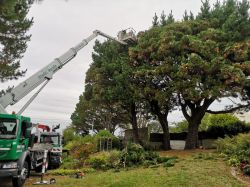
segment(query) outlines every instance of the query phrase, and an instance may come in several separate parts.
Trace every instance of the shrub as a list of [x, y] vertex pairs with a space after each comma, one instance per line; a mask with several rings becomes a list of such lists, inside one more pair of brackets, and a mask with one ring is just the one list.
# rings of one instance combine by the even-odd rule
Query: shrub
[[114, 151], [106, 152], [101, 152], [91, 155], [90, 158], [85, 162], [88, 164], [92, 167], [96, 169], [106, 169], [117, 168], [119, 167], [121, 162], [120, 157], [120, 152], [115, 150]]
[[138, 144], [136, 144], [129, 142], [126, 148], [122, 150], [121, 154], [121, 158], [123, 162], [124, 162], [126, 166], [139, 165], [143, 163], [145, 159], [145, 152], [142, 146]]
[[220, 139], [216, 141], [217, 149], [220, 153], [226, 154], [228, 159], [233, 158], [237, 159], [240, 162], [245, 162], [249, 163], [250, 161], [250, 134], [240, 134], [231, 138], [229, 137], [223, 138], [225, 139]]
[[72, 157], [76, 159], [84, 160], [88, 158], [90, 154], [94, 153], [96, 151], [96, 147], [95, 144], [91, 143], [87, 143], [80, 145], [74, 145], [76, 146], [72, 147], [71, 152]]
[[66, 157], [63, 159], [63, 162], [61, 166], [60, 165], [60, 169], [74, 169], [78, 168], [79, 164], [80, 161], [77, 159], [75, 159], [70, 156]]
[[250, 175], [250, 165], [249, 167], [250, 159], [250, 134], [240, 134], [231, 138], [229, 137], [225, 137], [227, 138], [217, 140], [216, 145], [217, 143], [217, 149], [221, 154], [226, 159], [228, 164], [232, 166], [235, 166], [240, 168], [244, 174], [249, 175]]

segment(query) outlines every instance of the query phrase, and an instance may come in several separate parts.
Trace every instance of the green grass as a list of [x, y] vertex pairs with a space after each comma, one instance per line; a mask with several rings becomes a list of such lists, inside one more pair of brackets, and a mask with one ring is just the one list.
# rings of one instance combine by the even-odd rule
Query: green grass
[[[176, 187], [180, 186], [191, 187], [199, 187], [203, 186], [210, 187], [226, 187], [230, 186], [234, 187], [243, 186], [242, 184], [232, 177], [230, 173], [230, 169], [222, 160], [218, 159], [210, 159], [200, 158], [198, 159], [194, 156], [179, 159], [175, 166], [166, 168], [162, 166], [155, 168], [131, 168], [128, 170], [122, 170], [119, 172], [115, 172], [111, 170], [106, 172], [98, 172], [86, 174], [85, 179], [77, 179], [71, 178], [67, 176], [52, 176], [57, 179], [57, 183], [54, 185], [49, 185], [52, 187], [118, 187], [147, 187], [170, 186]], [[34, 178], [26, 183], [25, 187], [31, 187], [32, 182], [39, 180]], [[50, 178], [50, 176], [45, 178]]]

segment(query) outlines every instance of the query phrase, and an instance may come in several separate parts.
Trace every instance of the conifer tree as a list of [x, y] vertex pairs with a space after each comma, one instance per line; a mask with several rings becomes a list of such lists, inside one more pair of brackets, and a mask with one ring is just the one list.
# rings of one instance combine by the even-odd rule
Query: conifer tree
[[163, 10], [160, 17], [161, 18], [160, 23], [161, 26], [165, 26], [167, 24], [166, 20], [166, 16]]
[[8, 81], [6, 80], [16, 79], [24, 75], [26, 71], [20, 70], [20, 60], [23, 56], [23, 55], [26, 50], [27, 46], [27, 42], [29, 41], [30, 37], [27, 33], [28, 29], [32, 26], [32, 19], [27, 19], [26, 17], [29, 10], [29, 6], [26, 0], [14, 1], [0, 1], [0, 81], [3, 82]]
[[210, 17], [210, 7], [209, 0], [204, 0], [206, 1], [202, 1], [202, 5], [200, 9], [200, 11], [197, 17], [199, 19], [209, 19]]
[[156, 13], [155, 14], [153, 18], [152, 25], [154, 27], [159, 25], [158, 17]]
[[187, 13], [187, 10], [185, 10], [183, 17], [183, 21], [188, 21], [189, 19], [189, 17]]
[[172, 9], [168, 16], [166, 22], [166, 24], [170, 24], [174, 22], [175, 21], [172, 11]]

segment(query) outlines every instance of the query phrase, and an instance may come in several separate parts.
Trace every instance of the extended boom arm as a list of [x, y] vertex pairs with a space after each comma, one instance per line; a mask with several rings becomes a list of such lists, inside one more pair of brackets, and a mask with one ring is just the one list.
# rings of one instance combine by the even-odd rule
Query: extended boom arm
[[13, 105], [19, 101], [33, 90], [43, 83], [45, 84], [39, 90], [27, 103], [18, 113], [20, 115], [28, 106], [35, 98], [41, 90], [48, 82], [48, 81], [52, 79], [53, 75], [60, 69], [76, 56], [77, 52], [87, 45], [88, 43], [99, 35], [103, 36], [110, 39], [114, 40], [120, 43], [121, 44], [126, 45], [127, 43], [121, 40], [119, 40], [104, 33], [98, 30], [95, 30], [92, 35], [85, 39], [77, 45], [76, 46], [71, 48], [65, 53], [58, 58], [57, 58], [39, 71], [23, 82], [11, 90], [11, 91], [0, 98], [0, 113], [7, 113], [5, 109], [8, 105]]

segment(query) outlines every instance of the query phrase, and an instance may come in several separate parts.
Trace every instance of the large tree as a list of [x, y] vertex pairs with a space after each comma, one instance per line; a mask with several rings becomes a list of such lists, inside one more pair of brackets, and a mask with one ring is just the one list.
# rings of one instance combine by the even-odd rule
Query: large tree
[[22, 58], [25, 51], [27, 47], [27, 42], [30, 38], [30, 36], [27, 32], [32, 24], [32, 19], [27, 19], [27, 14], [29, 10], [29, 5], [28, 1], [24, 0], [13, 0], [7, 1], [0, 1], [0, 81], [2, 82], [13, 79], [17, 79], [19, 77], [24, 75], [25, 71], [20, 69], [20, 59]]
[[[224, 24], [218, 24], [221, 18], [214, 16], [205, 2], [204, 7], [196, 20], [184, 21], [171, 24], [161, 28], [152, 28], [140, 37], [138, 41], [138, 45], [130, 50], [130, 54], [131, 60], [135, 66], [144, 66], [148, 64], [155, 64], [157, 68], [155, 71], [151, 71], [156, 77], [160, 75], [167, 77], [169, 81], [168, 87], [171, 85], [174, 89], [173, 93], [178, 100], [184, 116], [188, 122], [188, 134], [185, 149], [192, 149], [198, 147], [198, 129], [202, 119], [206, 112], [219, 113], [208, 110], [209, 107], [213, 102], [222, 98], [235, 97], [240, 95], [244, 96], [243, 86], [245, 85], [246, 77], [241, 68], [237, 67], [234, 59], [231, 54], [237, 46], [247, 45], [249, 36], [245, 28], [250, 25], [240, 25], [237, 30], [235, 26], [233, 30], [228, 29], [232, 25], [243, 22], [248, 23], [249, 17], [246, 20], [246, 7], [243, 14], [238, 13], [241, 6], [247, 7], [247, 3], [243, 1], [242, 4], [238, 3], [234, 7], [234, 11], [228, 17], [224, 17]], [[229, 12], [227, 8], [232, 0], [230, 0], [219, 7], [220, 11], [225, 11]], [[246, 64], [249, 60], [249, 56], [245, 56], [240, 59], [238, 64]], [[249, 54], [249, 48], [245, 47], [244, 51], [239, 52], [242, 54]], [[230, 111], [226, 109], [219, 112], [228, 112], [234, 110], [230, 107]], [[151, 40], [145, 40], [148, 36], [151, 32]], [[238, 105], [233, 109], [244, 107]], [[237, 20], [232, 14], [236, 14], [237, 11]], [[207, 16], [208, 11], [212, 16]], [[236, 33], [242, 33], [240, 36]], [[241, 30], [245, 31], [243, 34]]]
[[87, 73], [85, 83], [86, 83], [84, 96], [87, 101], [93, 103], [98, 108], [109, 108], [108, 111], [113, 110], [113, 114], [116, 114], [116, 118], [121, 120], [116, 121], [117, 124], [123, 124], [130, 123], [132, 126], [134, 137], [134, 141], [138, 143], [139, 142], [139, 137], [137, 121], [137, 105], [136, 100], [132, 86], [130, 82], [132, 73], [131, 72], [133, 69], [129, 66], [128, 61], [128, 51], [127, 46], [123, 46], [115, 42], [109, 41], [102, 43], [96, 41], [94, 48], [94, 52], [92, 56], [93, 62], [90, 67]]

